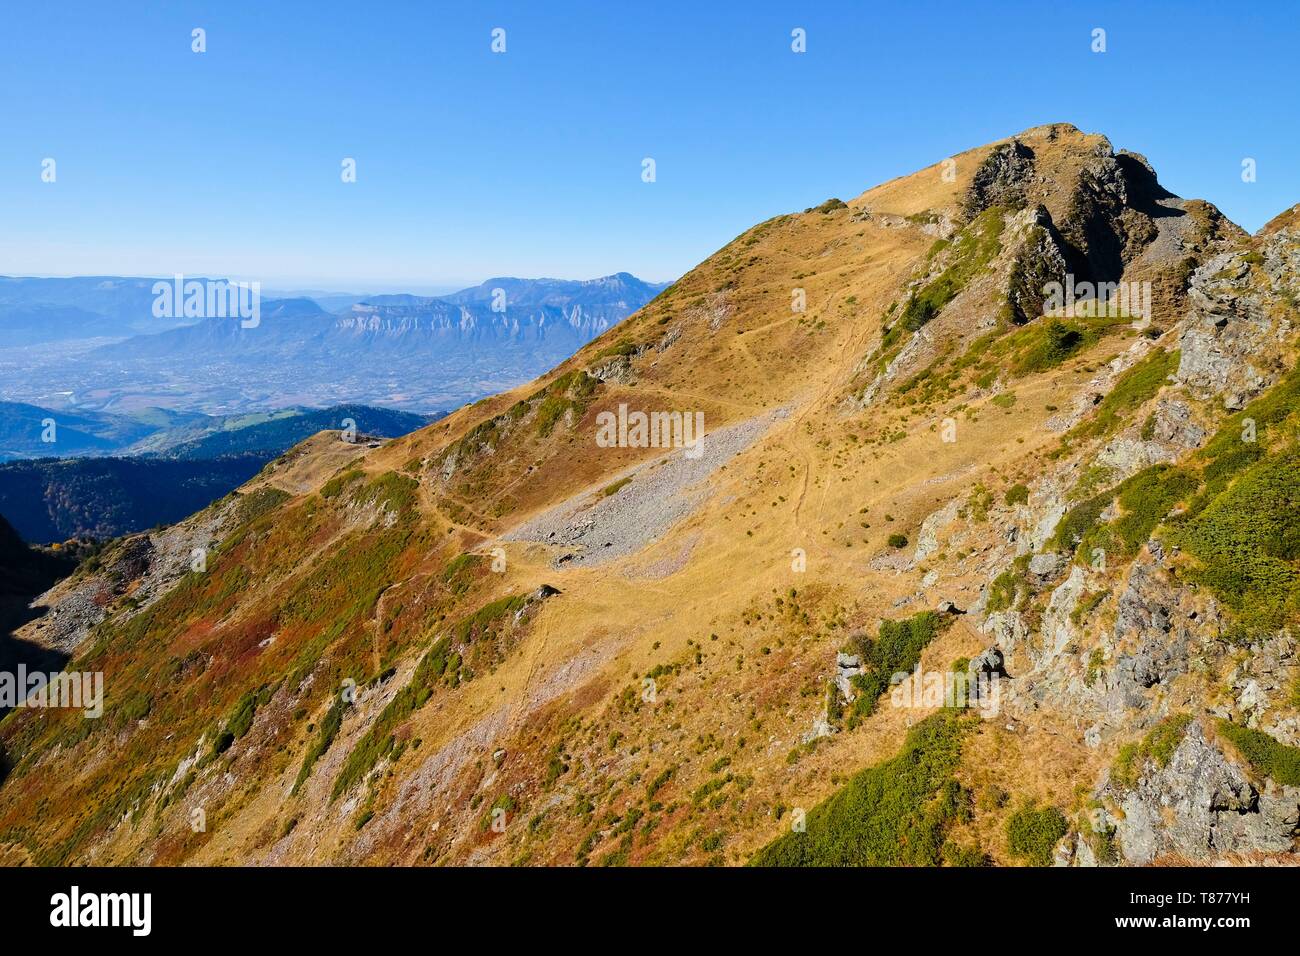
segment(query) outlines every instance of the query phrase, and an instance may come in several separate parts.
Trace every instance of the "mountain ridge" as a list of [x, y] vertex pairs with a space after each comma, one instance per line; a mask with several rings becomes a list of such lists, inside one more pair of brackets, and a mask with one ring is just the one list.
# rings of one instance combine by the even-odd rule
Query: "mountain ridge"
[[[0, 790], [0, 857], [38, 862], [440, 864], [898, 864], [922, 865], [1294, 862], [1300, 783], [1286, 767], [1300, 743], [1294, 676], [1300, 569], [1293, 477], [1300, 231], [1284, 212], [1276, 228], [1252, 238], [1207, 203], [1167, 195], [1147, 162], [1067, 124], [1048, 124], [978, 148], [855, 196], [768, 220], [745, 231], [652, 301], [534, 381], [482, 400], [376, 450], [301, 445], [229, 498], [167, 530], [170, 540], [215, 540], [207, 569], [129, 605], [110, 595], [95, 632], [59, 631], [78, 668], [104, 668], [111, 698], [103, 729], [16, 713], [0, 729], [16, 764]], [[706, 434], [699, 450], [597, 442], [599, 416], [702, 412]], [[1151, 315], [1087, 306], [1048, 313], [1048, 286], [1147, 283]], [[953, 673], [995, 683], [997, 700], [957, 707], [890, 689]], [[42, 598], [55, 608], [104, 586], [92, 574]], [[94, 734], [121, 742], [113, 763], [90, 761]], [[33, 824], [22, 810], [42, 798], [51, 811]], [[207, 829], [189, 827], [194, 808], [206, 808]]]

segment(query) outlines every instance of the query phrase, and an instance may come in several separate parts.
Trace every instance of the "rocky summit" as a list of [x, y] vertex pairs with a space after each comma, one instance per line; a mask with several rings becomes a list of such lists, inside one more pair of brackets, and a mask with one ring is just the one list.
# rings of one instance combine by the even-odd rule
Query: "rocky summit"
[[[1300, 369], [1300, 206], [1249, 236], [1206, 201], [1172, 195], [1149, 160], [1066, 124], [1050, 124], [960, 154], [862, 193], [758, 223], [535, 382], [478, 402], [401, 438], [349, 443], [326, 431], [295, 447], [229, 496], [178, 524], [117, 541], [39, 597], [14, 636], [104, 680], [104, 713], [21, 705], [0, 722], [0, 862], [48, 864], [934, 865], [1118, 865], [1294, 862], [1300, 823]], [[386, 332], [413, 304], [392, 301], [355, 310], [369, 333]]]

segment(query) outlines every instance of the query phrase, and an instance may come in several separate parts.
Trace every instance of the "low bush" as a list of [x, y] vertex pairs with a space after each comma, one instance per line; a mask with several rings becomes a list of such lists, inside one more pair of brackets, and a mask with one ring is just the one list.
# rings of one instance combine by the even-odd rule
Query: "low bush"
[[1300, 454], [1293, 452], [1259, 462], [1230, 484], [1183, 526], [1177, 542], [1200, 562], [1195, 577], [1236, 613], [1243, 626], [1252, 633], [1274, 631], [1300, 610], [1300, 491]]
[[891, 679], [895, 673], [911, 671], [919, 660], [921, 653], [941, 630], [947, 620], [934, 612], [924, 611], [901, 621], [882, 621], [876, 640], [859, 639], [854, 648], [862, 660], [862, 672], [851, 679], [857, 693], [849, 720], [850, 728], [875, 711], [880, 696], [890, 687]]
[[1053, 862], [1053, 852], [1056, 845], [1069, 829], [1066, 819], [1059, 809], [1052, 807], [1036, 808], [1032, 805], [1026, 805], [1012, 814], [1007, 823], [1008, 850], [1012, 857], [1023, 861], [1032, 866], [1050, 866]]
[[1168, 352], [1157, 348], [1120, 376], [1109, 393], [1100, 402], [1093, 417], [1072, 430], [1070, 437], [1103, 437], [1117, 428], [1128, 413], [1139, 407], [1155, 396], [1173, 371], [1178, 367], [1179, 355], [1177, 351]]
[[1266, 733], [1221, 720], [1219, 724], [1219, 732], [1237, 748], [1256, 772], [1286, 786], [1300, 786], [1300, 748], [1284, 745]]
[[856, 774], [847, 785], [807, 813], [804, 832], [788, 832], [763, 848], [749, 861], [752, 866], [937, 866], [944, 861], [945, 836], [950, 826], [960, 818], [967, 796], [953, 777], [960, 758], [961, 741], [970, 720], [945, 710], [928, 717], [910, 730], [898, 755]]
[[318, 729], [316, 737], [304, 756], [303, 762], [290, 794], [295, 796], [310, 776], [314, 764], [331, 746], [341, 726], [344, 712], [348, 704], [341, 693], [336, 695]]

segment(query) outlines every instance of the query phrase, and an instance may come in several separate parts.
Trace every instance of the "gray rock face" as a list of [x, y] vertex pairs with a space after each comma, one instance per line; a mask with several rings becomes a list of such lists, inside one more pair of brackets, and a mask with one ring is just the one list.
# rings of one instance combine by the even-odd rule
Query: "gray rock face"
[[1203, 396], [1220, 395], [1226, 407], [1238, 410], [1276, 380], [1281, 369], [1279, 336], [1283, 331], [1270, 315], [1270, 305], [1244, 281], [1247, 269], [1244, 252], [1229, 252], [1212, 258], [1193, 273], [1189, 295], [1192, 310], [1185, 323], [1179, 346], [1181, 353], [1177, 379]]
[[1177, 456], [1175, 450], [1159, 442], [1153, 441], [1144, 441], [1132, 436], [1119, 436], [1106, 445], [1097, 456], [1096, 464], [1112, 469], [1115, 481], [1122, 480], [1156, 464], [1173, 462]]
[[1012, 610], [988, 614], [980, 629], [1009, 655], [1014, 654], [1018, 646], [1022, 646], [1029, 636], [1029, 632], [1020, 613]]
[[836, 662], [836, 670], [834, 681], [838, 690], [847, 702], [852, 703], [856, 697], [856, 692], [851, 681], [852, 677], [862, 673], [861, 660], [859, 656], [838, 652]]
[[1043, 644], [1043, 656], [1035, 665], [1040, 666], [1063, 651], [1073, 636], [1073, 626], [1069, 616], [1086, 589], [1084, 568], [1074, 566], [1066, 580], [1053, 591], [1044, 614], [1042, 626]]
[[38, 605], [48, 607], [48, 612], [32, 622], [28, 636], [47, 646], [65, 653], [72, 653], [98, 624], [106, 618], [109, 607], [126, 594], [129, 586], [136, 608], [118, 611], [124, 619], [141, 613], [170, 591], [177, 581], [190, 572], [195, 549], [214, 550], [221, 531], [238, 502], [232, 498], [224, 506], [201, 512], [184, 522], [134, 537], [126, 541], [119, 556], [103, 571], [60, 583], [36, 600]]
[[[1187, 596], [1153, 563], [1140, 558], [1130, 569], [1127, 583], [1118, 600], [1112, 644], [1126, 648], [1117, 653], [1106, 675], [1104, 707], [1111, 722], [1118, 721], [1126, 708], [1146, 708], [1150, 701], [1149, 688], [1165, 685], [1187, 670], [1194, 635], [1188, 626], [1190, 609], [1179, 607]], [[1147, 724], [1154, 720], [1155, 714], [1148, 711], [1140, 723]]]
[[1193, 418], [1190, 406], [1185, 402], [1176, 399], [1164, 398], [1157, 403], [1153, 418], [1153, 436], [1155, 440], [1183, 451], [1199, 448], [1206, 440], [1206, 431], [1197, 424]]
[[1068, 559], [1063, 555], [1057, 552], [1043, 552], [1032, 556], [1028, 565], [1030, 573], [1043, 580], [1048, 580], [1055, 577], [1058, 572], [1063, 569]]
[[1068, 510], [1068, 506], [1062, 497], [1054, 497], [1044, 503], [1042, 516], [1034, 527], [1026, 543], [1029, 550], [1039, 551], [1053, 535], [1057, 526]]
[[955, 522], [960, 506], [960, 500], [954, 499], [942, 508], [928, 516], [922, 523], [917, 535], [917, 543], [913, 556], [913, 562], [921, 562], [933, 554], [937, 553], [940, 547], [939, 532]]
[[1295, 744], [1294, 720], [1277, 720], [1270, 702], [1289, 695], [1297, 662], [1297, 644], [1295, 638], [1284, 632], [1250, 646], [1248, 654], [1228, 676], [1228, 683], [1236, 700], [1236, 718], [1247, 726], [1265, 730], [1285, 743]]
[[1008, 275], [1007, 299], [1015, 321], [1023, 323], [1044, 315], [1045, 289], [1053, 282], [1064, 284], [1069, 268], [1064, 248], [1046, 209], [1040, 205], [1016, 215], [1012, 222], [1012, 228], [1018, 232], [1020, 249]]
[[1033, 177], [1034, 169], [1034, 154], [1031, 148], [1014, 139], [992, 151], [975, 173], [967, 195], [963, 212], [969, 218], [973, 218], [994, 205], [1014, 207], [1024, 204], [1026, 187]]
[[587, 369], [590, 375], [600, 381], [608, 383], [627, 384], [635, 379], [630, 355], [619, 355], [597, 364]]
[[1228, 759], [1218, 747], [1208, 742], [1200, 721], [1193, 721], [1165, 767], [1147, 759], [1134, 788], [1125, 791], [1105, 790], [1124, 813], [1116, 822], [1116, 835], [1123, 858], [1131, 864], [1149, 864], [1163, 854], [1176, 854], [1194, 862], [1232, 851], [1283, 852], [1292, 846], [1300, 819], [1300, 789], [1266, 785], [1262, 793], [1253, 786], [1242, 768]]
[[996, 647], [990, 647], [969, 662], [968, 671], [971, 675], [994, 674], [1001, 676], [1006, 676], [1004, 668], [1004, 654]]
[[1171, 627], [1171, 607], [1177, 605], [1179, 597], [1172, 585], [1155, 566], [1139, 559], [1131, 567], [1125, 588], [1119, 597], [1114, 631], [1117, 641], [1132, 632], [1167, 634]]

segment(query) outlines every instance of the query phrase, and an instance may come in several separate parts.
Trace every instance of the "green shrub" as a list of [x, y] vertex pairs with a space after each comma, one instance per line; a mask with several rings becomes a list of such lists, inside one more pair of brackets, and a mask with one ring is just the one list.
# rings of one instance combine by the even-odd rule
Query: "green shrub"
[[291, 790], [291, 795], [295, 795], [310, 776], [313, 765], [331, 746], [341, 726], [344, 712], [348, 704], [341, 693], [335, 696], [318, 729], [316, 737], [306, 753], [298, 775]]
[[236, 740], [242, 738], [251, 728], [258, 706], [268, 701], [274, 688], [263, 687], [256, 690], [251, 690], [242, 695], [227, 719], [223, 731], [216, 737], [210, 756], [214, 757], [228, 750]]
[[976, 523], [982, 523], [987, 520], [988, 512], [993, 500], [993, 496], [983, 484], [977, 483], [972, 492], [966, 504], [966, 509], [972, 521]]
[[[1070, 524], [1065, 533], [1072, 537], [1078, 535], [1077, 558], [1087, 561], [1095, 549], [1100, 548], [1110, 556], [1121, 558], [1130, 557], [1138, 551], [1177, 502], [1185, 500], [1199, 487], [1200, 479], [1190, 471], [1165, 464], [1160, 464], [1144, 470], [1124, 481], [1115, 489], [1095, 496], [1071, 511], [1062, 525]], [[1108, 525], [1097, 525], [1101, 511], [1117, 498], [1121, 515]], [[1066, 540], [1057, 540], [1059, 545], [1067, 545]], [[1058, 537], [1063, 533], [1058, 526]]]
[[1097, 524], [1103, 511], [1109, 506], [1114, 497], [1115, 491], [1107, 491], [1086, 500], [1072, 508], [1064, 515], [1058, 524], [1048, 544], [1049, 549], [1074, 553]]
[[914, 333], [930, 321], [997, 255], [1001, 248], [1000, 237], [1004, 225], [1002, 208], [994, 207], [982, 213], [953, 239], [947, 268], [908, 299], [894, 328], [902, 328]]
[[[1094, 648], [1091, 652], [1086, 667], [1084, 681], [1086, 686], [1090, 688], [1094, 685], [1100, 675], [1101, 669], [1104, 664], [1104, 653], [1101, 648]], [[1080, 602], [1075, 612], [1084, 606], [1084, 602]], [[1100, 597], [1105, 598], [1106, 592], [1099, 592]], [[1071, 615], [1073, 621], [1074, 614]]]
[[1222, 719], [1219, 724], [1219, 732], [1235, 745], [1256, 772], [1286, 786], [1300, 786], [1300, 748], [1284, 745], [1266, 733], [1234, 724]]
[[1233, 610], [1248, 630], [1259, 632], [1274, 631], [1300, 610], [1300, 574], [1296, 564], [1300, 553], [1300, 454], [1292, 452], [1256, 463], [1223, 490], [1186, 523], [1177, 542], [1200, 562], [1195, 578], [1209, 587], [1223, 603]]
[[988, 855], [977, 847], [958, 844], [950, 841], [944, 844], [942, 853], [944, 864], [951, 867], [981, 867], [989, 865]]
[[662, 771], [647, 785], [646, 794], [647, 801], [653, 799], [660, 790], [671, 780], [677, 768], [669, 766]]
[[598, 383], [596, 379], [590, 376], [584, 371], [570, 371], [559, 376], [540, 392], [531, 397], [529, 401], [540, 399], [537, 409], [536, 425], [538, 436], [547, 437], [558, 421], [571, 410], [575, 417], [580, 417], [587, 407]]
[[364, 472], [357, 468], [352, 468], [329, 479], [322, 487], [320, 493], [323, 498], [329, 499], [338, 496], [346, 486], [363, 476]]
[[1162, 464], [1142, 471], [1123, 482], [1118, 489], [1118, 501], [1122, 514], [1114, 523], [1115, 531], [1126, 555], [1134, 554], [1147, 540], [1151, 532], [1168, 514], [1174, 505], [1188, 497], [1200, 484], [1199, 479], [1189, 471]]
[[1052, 318], [1039, 323], [1033, 323], [1023, 334], [1025, 344], [1017, 354], [1012, 367], [1013, 373], [1023, 375], [1047, 370], [1060, 364], [1080, 350], [1085, 343], [1085, 332], [1080, 326], [1065, 323], [1059, 319]]
[[367, 774], [378, 761], [392, 752], [397, 744], [396, 731], [408, 717], [426, 703], [444, 677], [453, 658], [450, 637], [443, 637], [433, 642], [416, 666], [408, 683], [400, 689], [348, 755], [332, 787], [330, 799], [334, 800]]
[[901, 533], [893, 533], [888, 536], [887, 543], [890, 548], [899, 549], [907, 546], [908, 542], [907, 536]]
[[855, 647], [862, 661], [862, 672], [850, 679], [857, 693], [849, 721], [849, 727], [856, 726], [859, 721], [873, 713], [880, 697], [889, 687], [893, 674], [912, 670], [920, 659], [921, 653], [948, 621], [933, 611], [925, 611], [899, 621], [882, 621], [878, 636], [873, 642], [861, 638]]
[[1178, 367], [1179, 355], [1177, 351], [1168, 352], [1155, 348], [1148, 356], [1138, 362], [1119, 377], [1112, 389], [1100, 402], [1092, 419], [1078, 426], [1071, 432], [1071, 436], [1086, 437], [1102, 437], [1116, 429], [1127, 414], [1150, 400], [1166, 382], [1170, 374]]
[[1024, 484], [1017, 484], [1009, 488], [1005, 494], [1004, 501], [1009, 506], [1027, 504], [1029, 499], [1029, 488]]
[[986, 602], [986, 611], [990, 613], [1003, 611], [1015, 607], [1024, 588], [1024, 581], [1031, 555], [1022, 555], [1014, 560], [1011, 567], [997, 576], [990, 584], [988, 598]]
[[838, 725], [843, 718], [843, 704], [838, 686], [833, 679], [826, 683], [826, 720], [833, 725]]
[[618, 480], [605, 487], [602, 491], [602, 497], [608, 497], [615, 494], [632, 481], [632, 477], [628, 476]]
[[807, 813], [804, 832], [789, 832], [768, 844], [749, 861], [753, 866], [936, 866], [942, 862], [946, 831], [961, 815], [966, 795], [952, 776], [959, 763], [961, 739], [970, 722], [947, 710], [929, 716], [910, 730], [899, 755], [856, 774], [847, 785]]
[[847, 204], [838, 198], [832, 197], [821, 204], [806, 211], [828, 214], [837, 210], [847, 208]]
[[600, 349], [593, 357], [594, 361], [610, 357], [624, 357], [632, 355], [637, 349], [637, 345], [633, 342], [629, 340], [623, 340], [613, 345]]
[[1059, 809], [1050, 806], [1039, 809], [1030, 804], [1023, 807], [1012, 814], [1007, 823], [1008, 850], [1012, 857], [1024, 861], [1032, 866], [1050, 866], [1053, 862], [1053, 851], [1056, 845], [1069, 829], [1066, 819]]
[[355, 492], [352, 499], [358, 505], [378, 505], [394, 512], [405, 513], [413, 509], [416, 504], [419, 483], [415, 479], [390, 470], [376, 477]]
[[271, 486], [265, 486], [240, 496], [234, 523], [236, 527], [249, 524], [272, 512], [291, 497], [288, 493]]

